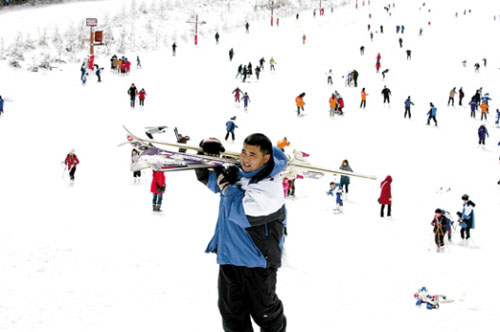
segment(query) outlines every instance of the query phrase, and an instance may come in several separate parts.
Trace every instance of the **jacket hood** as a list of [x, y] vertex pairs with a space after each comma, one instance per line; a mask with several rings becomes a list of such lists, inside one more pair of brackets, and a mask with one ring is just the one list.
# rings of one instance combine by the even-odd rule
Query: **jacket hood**
[[253, 172], [243, 172], [240, 167], [239, 173], [241, 177], [254, 178], [257, 182], [267, 177], [273, 177], [281, 172], [287, 167], [288, 159], [282, 150], [275, 146], [273, 146], [272, 155], [270, 161], [261, 168]]
[[391, 176], [387, 176], [384, 181], [385, 183], [387, 180], [388, 183], [392, 183], [392, 177]]

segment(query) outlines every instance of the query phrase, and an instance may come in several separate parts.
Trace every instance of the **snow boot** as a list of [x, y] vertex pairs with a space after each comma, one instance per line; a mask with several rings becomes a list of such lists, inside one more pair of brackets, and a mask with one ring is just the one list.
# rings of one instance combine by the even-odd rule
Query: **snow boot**
[[157, 212], [161, 212], [161, 205], [156, 205], [156, 210]]
[[153, 211], [156, 212], [157, 210], [157, 205], [153, 205]]

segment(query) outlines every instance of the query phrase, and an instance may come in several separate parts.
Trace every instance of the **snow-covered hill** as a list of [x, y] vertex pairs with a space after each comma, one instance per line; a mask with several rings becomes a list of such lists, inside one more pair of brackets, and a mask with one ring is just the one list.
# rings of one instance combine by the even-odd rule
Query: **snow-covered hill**
[[[371, 329], [418, 331], [489, 331], [500, 324], [498, 270], [494, 264], [498, 251], [498, 152], [499, 130], [494, 123], [494, 112], [499, 106], [498, 65], [491, 38], [500, 28], [500, 20], [492, 20], [496, 10], [490, 2], [456, 1], [450, 4], [439, 1], [398, 1], [388, 16], [381, 1], [360, 2], [357, 10], [354, 4], [314, 17], [311, 10], [280, 17], [280, 25], [271, 27], [268, 16], [239, 13], [250, 20], [250, 34], [246, 34], [242, 24], [236, 30], [221, 6], [205, 8], [203, 34], [195, 47], [184, 27], [165, 25], [165, 29], [179, 32], [177, 55], [173, 57], [169, 48], [155, 49], [148, 40], [148, 50], [110, 50], [110, 54], [99, 53], [95, 61], [105, 67], [101, 84], [92, 74], [84, 87], [80, 81], [79, 61], [58, 65], [57, 70], [33, 72], [11, 68], [6, 61], [0, 61], [0, 95], [7, 99], [4, 116], [0, 118], [0, 260], [0, 331], [218, 331], [222, 330], [216, 303], [217, 269], [214, 256], [203, 253], [216, 225], [218, 198], [197, 182], [192, 172], [167, 173], [167, 186], [162, 213], [151, 212], [150, 172], [144, 172], [141, 184], [134, 184], [129, 170], [130, 148], [117, 146], [126, 138], [122, 123], [141, 136], [146, 125], [166, 125], [190, 136], [194, 145], [209, 135], [223, 138], [228, 117], [237, 116], [236, 142], [226, 144], [227, 150], [239, 151], [244, 137], [253, 132], [266, 133], [274, 142], [286, 135], [294, 148], [311, 153], [310, 163], [336, 168], [347, 158], [355, 172], [375, 174], [379, 181], [353, 179], [343, 214], [332, 214], [334, 202], [325, 195], [332, 175], [319, 180], [296, 180], [297, 199], [287, 201], [289, 231], [283, 265], [279, 272], [277, 293], [283, 301], [290, 331], [357, 331]], [[16, 38], [18, 22], [26, 29], [39, 27], [49, 17], [63, 29], [80, 12], [80, 20], [94, 14], [96, 5], [112, 17], [131, 5], [104, 7], [105, 1], [1, 12], [0, 26], [9, 20], [10, 30], [1, 29], [3, 39]], [[463, 194], [467, 192], [476, 204], [477, 229], [473, 230], [470, 247], [448, 244], [444, 253], [436, 253], [430, 223], [437, 207], [458, 212]], [[466, 105], [479, 86], [492, 97], [485, 150], [477, 147], [477, 130], [482, 121], [470, 118], [468, 106], [447, 107], [448, 93], [453, 87], [464, 88]], [[276, 60], [276, 72], [270, 72], [267, 61], [260, 80], [243, 83], [235, 78], [237, 66], [263, 58]], [[422, 286], [456, 300], [432, 311], [416, 307], [413, 294]], [[393, 218], [379, 218], [379, 185], [386, 175], [393, 176]], [[128, 75], [118, 75], [109, 69], [109, 57], [115, 52], [132, 60], [139, 54], [143, 69], [132, 68]], [[328, 118], [328, 99], [335, 89], [345, 98], [345, 117]], [[130, 109], [126, 92], [131, 83], [148, 91], [144, 108]], [[81, 161], [71, 186], [61, 162], [72, 147]], [[238, 86], [249, 93], [251, 100], [248, 112], [234, 106], [231, 90]], [[296, 117], [294, 97], [306, 91], [305, 118]], [[437, 106], [439, 127], [425, 126], [430, 101]], [[358, 87], [345, 87], [343, 75], [355, 68], [360, 74]], [[411, 121], [403, 118], [403, 103], [409, 94], [414, 102]], [[382, 68], [390, 69], [385, 81], [375, 71], [375, 57], [380, 51]], [[391, 107], [383, 106], [381, 92], [385, 84], [392, 90]], [[369, 94], [366, 109], [359, 109], [360, 91], [364, 86]], [[487, 57], [489, 66], [474, 74], [473, 64]], [[145, 34], [147, 22], [136, 22], [137, 36]], [[334, 70], [334, 86], [327, 86], [325, 72]], [[174, 141], [173, 131], [154, 138]], [[404, 36], [395, 32], [397, 24], [406, 26]], [[213, 32], [220, 31], [222, 40], [216, 46]], [[230, 63], [227, 53], [233, 47], [236, 56]], [[406, 60], [406, 49], [412, 49], [412, 60]], [[358, 51], [362, 44], [367, 49], [362, 57]], [[402, 37], [405, 45], [400, 49], [397, 38]], [[375, 35], [370, 42], [368, 23]], [[458, 231], [452, 241], [459, 243]], [[384, 24], [384, 33], [375, 32]]]

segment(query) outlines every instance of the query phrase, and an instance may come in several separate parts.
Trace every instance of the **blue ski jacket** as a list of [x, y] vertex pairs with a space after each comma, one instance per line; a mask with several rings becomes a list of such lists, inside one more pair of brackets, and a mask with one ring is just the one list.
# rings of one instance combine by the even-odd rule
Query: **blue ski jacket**
[[231, 120], [230, 120], [226, 122], [226, 130], [228, 131], [232, 131], [236, 128], [238, 128], [238, 126]]
[[260, 169], [251, 173], [243, 172], [240, 167], [238, 174], [238, 181], [234, 184], [227, 187], [223, 194], [217, 184], [217, 172], [209, 172], [206, 184], [209, 189], [215, 193], [220, 193], [219, 213], [214, 235], [206, 248], [207, 253], [213, 252], [217, 254], [217, 262], [221, 265], [232, 265], [253, 268], [257, 267], [264, 268], [272, 267], [276, 268], [281, 265], [281, 258], [284, 239], [284, 228], [286, 224], [286, 211], [282, 185], [279, 174], [286, 168], [288, 160], [285, 154], [278, 147], [273, 147], [272, 157], [270, 161]]
[[414, 104], [410, 99], [406, 99], [404, 103], [405, 107], [410, 108], [411, 105], [415, 105]]
[[432, 107], [427, 114], [428, 115], [432, 116], [436, 116], [437, 110], [437, 108], [436, 107]]

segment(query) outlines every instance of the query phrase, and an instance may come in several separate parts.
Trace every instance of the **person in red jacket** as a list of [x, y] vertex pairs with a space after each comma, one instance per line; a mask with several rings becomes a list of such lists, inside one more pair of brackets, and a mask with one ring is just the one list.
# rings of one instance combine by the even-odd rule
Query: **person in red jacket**
[[144, 89], [145, 88], [142, 88], [139, 93], [139, 104], [140, 106], [144, 106], [144, 104], [145, 96], [147, 95]]
[[76, 165], [79, 164], [79, 160], [75, 154], [74, 155], [74, 150], [73, 148], [67, 156], [64, 162], [69, 172], [70, 180], [73, 181], [74, 181], [74, 175], [76, 171]]
[[381, 217], [384, 217], [384, 210], [386, 204], [388, 206], [388, 210], [387, 215], [389, 218], [391, 215], [391, 209], [392, 201], [391, 188], [392, 178], [391, 176], [387, 176], [380, 186], [381, 188], [381, 192], [379, 200], [378, 200], [381, 205]]
[[161, 212], [160, 211], [161, 205], [166, 186], [165, 181], [165, 177], [164, 172], [153, 170], [153, 176], [151, 186], [151, 191], [153, 194], [153, 198], [152, 202], [153, 206], [153, 211]]

